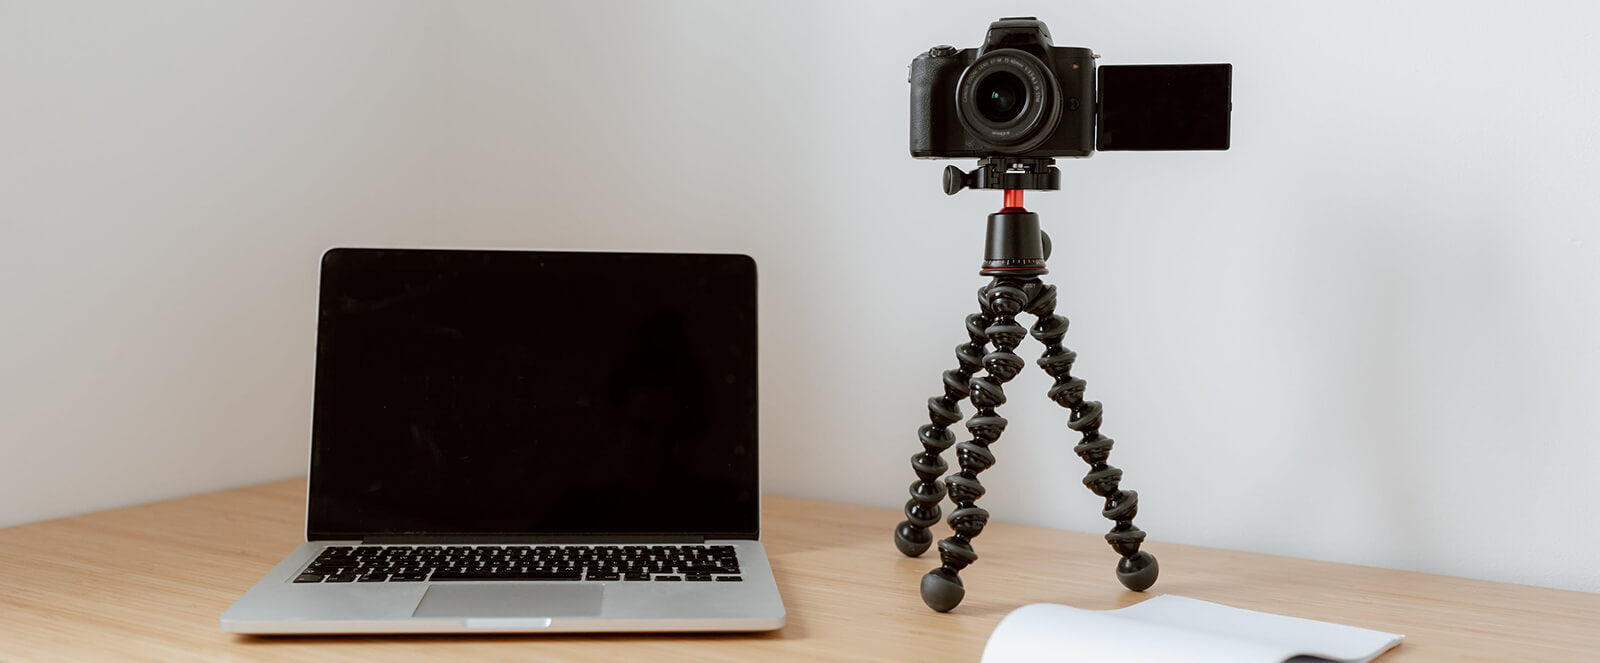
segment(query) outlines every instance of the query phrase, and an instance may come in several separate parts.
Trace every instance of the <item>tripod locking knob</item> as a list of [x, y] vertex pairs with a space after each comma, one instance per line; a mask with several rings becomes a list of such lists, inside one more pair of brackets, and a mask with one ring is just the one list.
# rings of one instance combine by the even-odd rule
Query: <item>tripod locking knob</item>
[[957, 166], [952, 165], [946, 167], [943, 177], [943, 186], [944, 192], [948, 195], [953, 195], [967, 187], [969, 183], [967, 174]]

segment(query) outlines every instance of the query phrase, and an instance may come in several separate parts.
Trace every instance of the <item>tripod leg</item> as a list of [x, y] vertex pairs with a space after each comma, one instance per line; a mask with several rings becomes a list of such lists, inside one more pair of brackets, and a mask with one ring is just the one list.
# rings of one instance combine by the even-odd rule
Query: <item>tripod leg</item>
[[993, 319], [984, 332], [996, 349], [983, 357], [986, 375], [970, 380], [970, 398], [977, 411], [966, 425], [974, 439], [956, 445], [960, 472], [945, 478], [946, 488], [955, 507], [947, 520], [956, 533], [938, 543], [942, 566], [924, 575], [921, 584], [921, 596], [929, 608], [945, 613], [960, 604], [965, 592], [958, 572], [978, 559], [970, 541], [980, 534], [988, 519], [988, 512], [974, 503], [986, 491], [976, 476], [994, 464], [995, 458], [989, 447], [1002, 433], [1007, 423], [994, 409], [1005, 402], [1003, 384], [1013, 378], [1025, 364], [1012, 351], [1028, 333], [1014, 319], [1029, 299], [1024, 288], [1028, 280], [998, 278], [981, 292], [981, 299]]
[[[958, 368], [943, 373], [944, 395], [929, 398], [928, 404], [930, 423], [922, 426], [917, 433], [924, 450], [911, 457], [911, 464], [918, 479], [909, 486], [910, 497], [905, 506], [906, 519], [895, 528], [894, 539], [897, 549], [907, 556], [919, 556], [931, 546], [933, 536], [929, 529], [941, 518], [939, 503], [946, 493], [939, 480], [946, 473], [947, 465], [938, 455], [954, 444], [956, 439], [947, 427], [962, 420], [959, 403], [968, 397], [970, 379], [980, 367], [988, 338], [984, 330], [992, 322], [985, 302], [982, 313], [971, 314], [965, 319], [969, 342], [955, 347]], [[984, 289], [979, 289], [981, 303]]]
[[1073, 411], [1068, 427], [1082, 434], [1082, 439], [1073, 449], [1091, 467], [1083, 482], [1095, 494], [1105, 499], [1103, 515], [1116, 523], [1105, 538], [1122, 558], [1116, 569], [1117, 578], [1130, 590], [1143, 591], [1155, 583], [1159, 570], [1155, 557], [1138, 549], [1147, 535], [1131, 523], [1137, 512], [1138, 497], [1135, 491], [1120, 489], [1121, 470], [1107, 463], [1114, 440], [1099, 433], [1102, 416], [1101, 402], [1083, 400], [1086, 381], [1069, 375], [1077, 354], [1060, 345], [1069, 325], [1068, 318], [1055, 314], [1056, 292], [1055, 286], [1043, 285], [1027, 305], [1027, 311], [1039, 317], [1030, 334], [1047, 347], [1037, 363], [1056, 381], [1049, 391], [1049, 397], [1058, 404]]

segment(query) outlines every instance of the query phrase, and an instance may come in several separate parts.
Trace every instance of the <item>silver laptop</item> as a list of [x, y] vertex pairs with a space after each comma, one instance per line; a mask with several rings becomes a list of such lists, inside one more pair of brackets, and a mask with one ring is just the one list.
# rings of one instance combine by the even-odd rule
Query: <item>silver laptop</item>
[[306, 539], [220, 617], [223, 631], [262, 634], [480, 632], [721, 631], [778, 629], [786, 617], [759, 535], [755, 264], [748, 256], [444, 250], [333, 249], [322, 260]]

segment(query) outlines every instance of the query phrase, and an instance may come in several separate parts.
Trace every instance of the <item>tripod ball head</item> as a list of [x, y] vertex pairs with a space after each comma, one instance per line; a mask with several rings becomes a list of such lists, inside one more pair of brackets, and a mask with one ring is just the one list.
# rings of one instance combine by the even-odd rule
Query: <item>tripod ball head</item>
[[1034, 276], [1048, 273], [1045, 264], [1051, 253], [1051, 244], [1048, 236], [1040, 228], [1038, 215], [1018, 208], [1006, 208], [999, 212], [989, 215], [986, 235], [985, 258], [979, 274], [986, 276]]

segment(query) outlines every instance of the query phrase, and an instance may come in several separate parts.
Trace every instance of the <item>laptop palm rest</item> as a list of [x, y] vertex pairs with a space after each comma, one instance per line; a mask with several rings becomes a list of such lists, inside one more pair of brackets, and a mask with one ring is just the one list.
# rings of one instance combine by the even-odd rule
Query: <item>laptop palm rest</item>
[[551, 617], [597, 616], [601, 614], [604, 585], [522, 583], [495, 585], [431, 585], [414, 611], [413, 617], [431, 617], [486, 618], [484, 626], [497, 625], [507, 626], [506, 619], [528, 618], [531, 626], [547, 626]]

